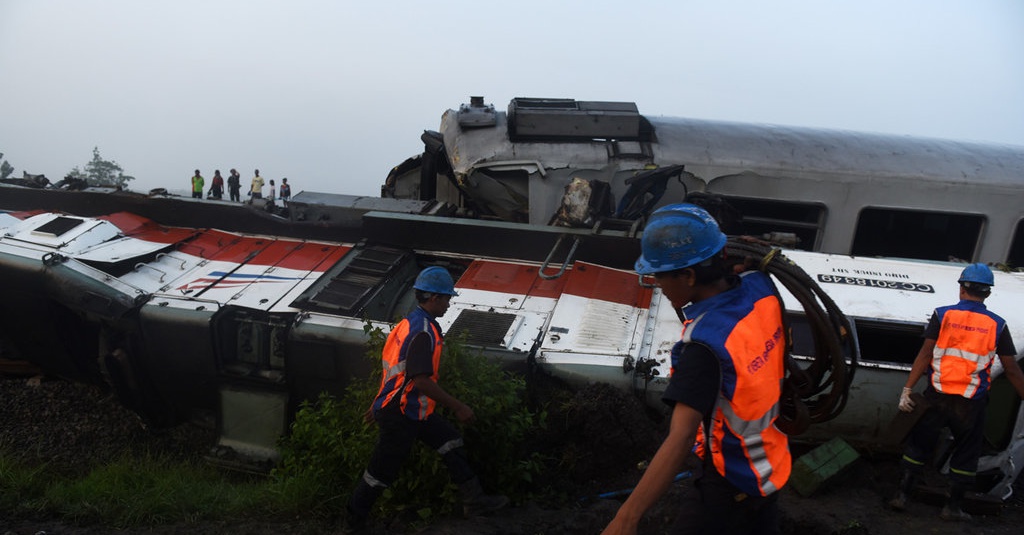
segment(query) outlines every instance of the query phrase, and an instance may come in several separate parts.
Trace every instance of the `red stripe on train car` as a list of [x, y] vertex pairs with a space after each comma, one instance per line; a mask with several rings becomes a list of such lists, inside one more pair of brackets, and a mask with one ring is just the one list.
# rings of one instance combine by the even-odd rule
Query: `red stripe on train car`
[[548, 281], [537, 276], [539, 267], [501, 262], [474, 260], [456, 283], [456, 288], [533, 296], [533, 297], [556, 298], [561, 294], [566, 281], [564, 276]]
[[[254, 257], [246, 262], [250, 265], [287, 267], [283, 265], [289, 256], [294, 253], [301, 244], [301, 242], [290, 240], [263, 240], [263, 244], [259, 251]], [[316, 264], [307, 261], [307, 265], [299, 266], [297, 261], [293, 263], [292, 269], [298, 269], [311, 270]]]
[[571, 272], [567, 275], [569, 279], [565, 288], [565, 293], [582, 297], [624, 304], [637, 308], [649, 308], [653, 293], [653, 289], [640, 286], [637, 274], [582, 262], [576, 262]]
[[[204, 259], [210, 259], [220, 254], [222, 250], [241, 241], [243, 239], [238, 235], [216, 230], [204, 230], [194, 239], [181, 245], [179, 249], [182, 253], [189, 254]], [[244, 260], [247, 255], [243, 253], [238, 256], [238, 261]], [[230, 260], [230, 258], [217, 258], [224, 260]]]
[[512, 294], [522, 294], [536, 297], [557, 298], [563, 293], [589, 298], [624, 304], [638, 308], [649, 308], [653, 293], [652, 289], [639, 286], [637, 274], [577, 261], [572, 268], [556, 279], [547, 280], [538, 277], [538, 267], [501, 262], [475, 260], [457, 281], [456, 288], [478, 290]]
[[327, 246], [331, 249], [328, 254], [313, 270], [317, 272], [325, 272], [333, 266], [353, 248], [348, 245], [338, 245], [336, 246]]
[[128, 212], [119, 212], [112, 214], [98, 217], [97, 219], [108, 221], [120, 229], [123, 235], [141, 240], [157, 243], [164, 243], [168, 244], [181, 242], [200, 232], [195, 229], [176, 227], [165, 227], [147, 218]]
[[[352, 247], [311, 242], [292, 242], [287, 256], [279, 261], [278, 267], [289, 269], [313, 271], [324, 271], [344, 255]], [[335, 258], [330, 264], [324, 265], [327, 258]]]
[[325, 271], [331, 264], [324, 266], [324, 259], [333, 255], [335, 256], [335, 262], [343, 256], [351, 247], [347, 246], [338, 246], [293, 240], [282, 239], [270, 242], [253, 258], [247, 262], [251, 265], [260, 265], [305, 271]]

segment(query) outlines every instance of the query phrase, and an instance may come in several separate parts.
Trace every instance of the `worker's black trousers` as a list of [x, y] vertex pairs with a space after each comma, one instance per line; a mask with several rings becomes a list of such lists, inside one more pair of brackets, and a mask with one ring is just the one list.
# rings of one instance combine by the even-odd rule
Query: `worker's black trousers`
[[448, 421], [436, 414], [432, 414], [425, 420], [414, 420], [402, 414], [397, 403], [393, 403], [378, 411], [375, 416], [380, 432], [377, 444], [366, 471], [371, 477], [387, 486], [396, 480], [402, 465], [410, 454], [416, 440], [420, 440], [439, 453], [450, 471], [452, 482], [461, 483], [473, 477], [474, 475], [465, 457], [462, 436]]
[[691, 534], [695, 535], [713, 533], [717, 535], [762, 534], [779, 534], [778, 491], [767, 496], [753, 496], [743, 493], [717, 472], [713, 465], [705, 463], [702, 467], [703, 473], [694, 482], [694, 488], [685, 490], [677, 516], [669, 533], [674, 535]]
[[349, 512], [357, 517], [365, 517], [382, 491], [396, 480], [403, 464], [410, 454], [416, 440], [422, 441], [439, 453], [449, 470], [451, 479], [454, 483], [459, 484], [467, 481], [475, 476], [466, 458], [461, 435], [450, 423], [433, 413], [424, 420], [413, 420], [402, 414], [396, 402], [376, 412], [375, 418], [379, 428], [379, 438], [367, 468], [354, 490], [348, 506]]
[[988, 399], [987, 395], [977, 399], [968, 399], [958, 395], [943, 394], [938, 392], [929, 384], [924, 395], [930, 404], [929, 408], [912, 430], [904, 451], [903, 467], [919, 474], [930, 460], [942, 427], [948, 427], [954, 439], [952, 454], [950, 461], [950, 481], [968, 484], [973, 483], [984, 438], [984, 414]]

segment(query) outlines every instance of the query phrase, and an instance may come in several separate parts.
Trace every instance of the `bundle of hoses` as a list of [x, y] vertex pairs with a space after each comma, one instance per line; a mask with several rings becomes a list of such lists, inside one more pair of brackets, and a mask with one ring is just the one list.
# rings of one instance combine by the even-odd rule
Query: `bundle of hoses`
[[786, 378], [784, 382], [780, 415], [776, 425], [789, 435], [799, 435], [812, 423], [821, 423], [835, 418], [843, 409], [848, 399], [849, 390], [859, 358], [859, 347], [852, 324], [835, 303], [805, 271], [768, 244], [745, 237], [730, 237], [726, 247], [728, 258], [770, 274], [798, 300], [806, 316], [813, 340], [813, 354], [809, 363], [799, 361], [792, 356], [792, 335], [784, 314], [786, 337]]

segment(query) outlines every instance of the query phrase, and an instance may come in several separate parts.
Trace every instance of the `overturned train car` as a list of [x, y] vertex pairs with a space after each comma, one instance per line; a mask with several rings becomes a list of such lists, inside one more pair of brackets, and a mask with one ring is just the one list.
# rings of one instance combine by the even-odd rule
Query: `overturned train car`
[[[573, 261], [536, 260], [456, 249], [412, 247], [418, 233], [439, 224], [465, 224], [429, 216], [376, 212], [361, 214], [364, 241], [336, 242], [160, 225], [129, 212], [91, 218], [47, 211], [0, 214], [0, 287], [6, 298], [2, 321], [4, 338], [16, 342], [22, 354], [52, 374], [110, 385], [125, 403], [155, 425], [171, 425], [199, 409], [216, 413], [221, 444], [251, 457], [273, 458], [275, 445], [299, 403], [324, 391], [338, 394], [353, 377], [365, 375], [374, 361], [365, 357], [365, 322], [385, 328], [414, 305], [410, 284], [423, 267], [441, 264], [454, 274], [459, 295], [440, 322], [447, 333], [466, 333], [468, 343], [514, 367], [527, 365], [572, 382], [604, 381], [635, 392], [656, 407], [669, 375], [668, 353], [680, 330], [679, 318], [660, 292], [627, 268], [636, 257], [635, 238], [580, 232]], [[885, 429], [896, 413], [896, 400], [931, 310], [955, 297], [957, 265], [866, 258], [788, 250], [785, 254], [819, 284], [851, 320], [862, 356], [843, 411], [800, 436], [813, 442], [839, 436], [864, 447], [895, 448]], [[1004, 498], [1024, 462], [1024, 416], [1018, 399], [997, 378], [989, 411], [981, 489]], [[567, 232], [523, 224], [477, 221], [472, 228], [508, 249], [549, 247]], [[992, 308], [1004, 314], [1018, 339], [1024, 339], [1024, 313], [1011, 305], [1024, 293], [1024, 281], [1019, 274], [998, 273]], [[807, 362], [815, 351], [802, 307], [790, 292], [782, 293], [794, 332], [794, 358]]]

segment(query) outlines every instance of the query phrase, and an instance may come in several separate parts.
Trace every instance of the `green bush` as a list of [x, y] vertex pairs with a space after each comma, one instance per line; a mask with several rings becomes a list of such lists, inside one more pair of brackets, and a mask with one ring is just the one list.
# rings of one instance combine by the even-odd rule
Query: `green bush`
[[[477, 421], [462, 429], [471, 463], [488, 491], [506, 493], [514, 498], [526, 496], [532, 489], [531, 483], [544, 467], [538, 453], [524, 453], [524, 446], [533, 430], [544, 425], [545, 413], [530, 411], [525, 400], [525, 378], [504, 371], [499, 364], [465, 347], [463, 338], [447, 337], [442, 355], [439, 382], [444, 389], [473, 408]], [[310, 507], [336, 512], [342, 511], [352, 488], [365, 469], [377, 438], [377, 426], [364, 424], [363, 416], [380, 387], [380, 368], [371, 377], [354, 381], [340, 400], [323, 395], [314, 403], [304, 403], [297, 413], [289, 435], [279, 445], [281, 460], [273, 474], [278, 491], [287, 495], [297, 510]], [[394, 485], [388, 489], [376, 505], [379, 515], [390, 516], [409, 511], [422, 520], [450, 512], [456, 503], [456, 490], [439, 455], [422, 444], [417, 444]], [[380, 329], [366, 325], [369, 341], [367, 357], [378, 363], [386, 336]], [[454, 417], [441, 407], [438, 412], [454, 423]]]

